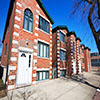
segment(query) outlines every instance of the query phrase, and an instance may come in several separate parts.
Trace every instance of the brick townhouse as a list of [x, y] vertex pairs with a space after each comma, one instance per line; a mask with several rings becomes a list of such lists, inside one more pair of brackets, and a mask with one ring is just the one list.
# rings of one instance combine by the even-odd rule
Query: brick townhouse
[[22, 86], [31, 85], [35, 84], [37, 81], [40, 81], [48, 79], [52, 79], [52, 24], [54, 23], [53, 21], [44, 7], [41, 1], [42, 0], [11, 0], [10, 3], [7, 19], [5, 29], [3, 40], [3, 47], [1, 63], [4, 70], [3, 77], [3, 81], [6, 83], [7, 89], [8, 90], [14, 89]]
[[91, 66], [90, 53], [90, 48], [86, 47], [84, 49], [84, 55], [85, 67], [85, 72], [90, 72], [91, 70]]
[[84, 51], [85, 45], [83, 44], [81, 44], [81, 58], [82, 68], [82, 72], [85, 71], [85, 62]]
[[58, 77], [59, 78], [61, 76], [65, 76], [66, 74], [66, 67], [67, 69], [66, 64], [66, 43], [68, 30], [66, 26], [59, 26], [55, 27], [52, 31], [53, 33], [52, 40], [52, 57], [53, 55], [52, 64], [52, 78], [57, 78]]
[[68, 53], [67, 53], [69, 57], [68, 56], [68, 60], [69, 58], [67, 67], [68, 71], [68, 75], [71, 76], [72, 74], [76, 74], [77, 73], [76, 62], [76, 57], [77, 59], [76, 55], [77, 51], [76, 53], [76, 36], [75, 32], [69, 32], [67, 35], [68, 39], [67, 37], [68, 45]]
[[77, 37], [76, 40], [76, 64], [77, 70], [77, 74], [79, 74], [83, 71], [82, 70], [81, 57], [81, 50], [80, 52], [81, 44], [80, 46], [81, 39]]
[[80, 74], [82, 71], [81, 63], [81, 59], [80, 46], [80, 42], [81, 42], [80, 38], [76, 37], [76, 36], [75, 32], [69, 32], [67, 35], [69, 44], [68, 49], [69, 47], [68, 52], [69, 52], [70, 49], [72, 51], [69, 53], [66, 53], [69, 55], [69, 59], [68, 63], [69, 61], [68, 71], [68, 75], [70, 75], [70, 76], [74, 74]]
[[92, 52], [90, 57], [91, 61], [91, 69], [94, 70], [100, 70], [100, 57], [99, 53], [95, 52], [93, 54]]

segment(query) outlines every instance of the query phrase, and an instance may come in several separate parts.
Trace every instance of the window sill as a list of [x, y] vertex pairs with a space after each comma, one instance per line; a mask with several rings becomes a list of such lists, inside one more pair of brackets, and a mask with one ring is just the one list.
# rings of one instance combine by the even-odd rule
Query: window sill
[[38, 58], [44, 59], [48, 59], [49, 60], [51, 58], [42, 57], [38, 56]]
[[65, 44], [66, 43], [60, 40], [61, 43]]
[[50, 35], [50, 33], [48, 33], [39, 28], [39, 30], [43, 32], [48, 35]]
[[3, 56], [6, 57], [6, 55]]
[[36, 79], [37, 83], [45, 82], [43, 81], [48, 81], [50, 79], [46, 79], [42, 80], [37, 80]]
[[59, 60], [62, 61], [66, 62], [66, 60]]
[[33, 32], [31, 32], [25, 29], [22, 30], [31, 34], [33, 34]]

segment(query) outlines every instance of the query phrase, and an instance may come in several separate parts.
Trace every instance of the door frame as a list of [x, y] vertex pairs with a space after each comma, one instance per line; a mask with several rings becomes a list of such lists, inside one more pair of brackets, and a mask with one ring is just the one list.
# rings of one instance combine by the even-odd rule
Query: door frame
[[[32, 62], [33, 62], [33, 49], [30, 49], [31, 48], [19, 47], [19, 51], [18, 51], [18, 61], [17, 61], [17, 69], [16, 69], [17, 74], [16, 74], [16, 87], [22, 87], [22, 86], [27, 86], [32, 84], [32, 74], [31, 74], [31, 83], [26, 85], [23, 84], [23, 85], [17, 85], [18, 63], [19, 62], [19, 53], [21, 51], [30, 53], [32, 57], [31, 58], [32, 61], [31, 61], [31, 66], [33, 66], [33, 63]], [[33, 67], [32, 68], [33, 69]], [[31, 72], [31, 73], [33, 73]], [[31, 70], [32, 71], [32, 70]]]
[[[77, 71], [76, 66], [76, 61], [77, 60], [73, 59], [73, 74], [76, 74]], [[75, 66], [74, 65], [75, 62]], [[75, 71], [74, 70], [75, 67]]]

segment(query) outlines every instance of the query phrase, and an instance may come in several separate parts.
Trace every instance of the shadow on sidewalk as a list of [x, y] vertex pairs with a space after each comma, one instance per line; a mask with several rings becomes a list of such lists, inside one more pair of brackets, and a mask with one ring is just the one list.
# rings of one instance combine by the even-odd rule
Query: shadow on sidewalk
[[85, 78], [72, 77], [70, 78], [75, 81], [80, 82], [89, 86], [96, 89], [100, 89], [100, 88], [96, 86], [91, 84], [85, 80], [84, 81]]

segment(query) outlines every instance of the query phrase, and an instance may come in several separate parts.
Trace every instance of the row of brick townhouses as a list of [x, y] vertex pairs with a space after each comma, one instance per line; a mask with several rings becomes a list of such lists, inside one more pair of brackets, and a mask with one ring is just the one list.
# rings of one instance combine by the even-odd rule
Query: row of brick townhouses
[[52, 52], [53, 50], [52, 55], [53, 55], [52, 60], [52, 70], [53, 68], [52, 74], [53, 78], [59, 77], [67, 75], [72, 76], [70, 75], [78, 74], [82, 73], [84, 70], [84, 68], [86, 72], [90, 71], [91, 66], [90, 65], [90, 57], [86, 55], [90, 55], [90, 50], [87, 46], [86, 48], [85, 46], [80, 44], [81, 41], [80, 38], [77, 38], [75, 32], [69, 32], [66, 26], [58, 26], [53, 29], [53, 30], [52, 43], [53, 41], [52, 46]]
[[[44, 80], [51, 80], [52, 78], [61, 77], [66, 75], [79, 74], [82, 72], [81, 61], [81, 54], [80, 49], [81, 47], [80, 42], [81, 42], [80, 38], [77, 38], [75, 32], [69, 32], [66, 26], [59, 26], [55, 28], [52, 31], [52, 24], [54, 23], [53, 21], [47, 12], [42, 3], [41, 0], [11, 0], [10, 3], [5, 29], [3, 40], [3, 47], [1, 60], [1, 64], [3, 68], [3, 81], [6, 85], [8, 90], [14, 89], [19, 87], [36, 84], [36, 82]], [[89, 48], [88, 50], [84, 48], [84, 52], [89, 52]], [[88, 59], [85, 61], [88, 62]], [[85, 60], [85, 55], [84, 58]]]

